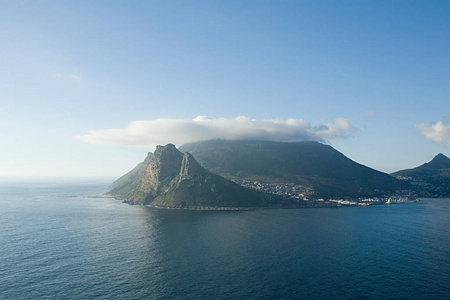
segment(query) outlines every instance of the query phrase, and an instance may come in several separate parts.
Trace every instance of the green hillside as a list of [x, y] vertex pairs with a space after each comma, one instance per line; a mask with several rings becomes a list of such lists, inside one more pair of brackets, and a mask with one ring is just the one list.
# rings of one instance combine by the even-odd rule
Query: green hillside
[[395, 177], [411, 183], [415, 186], [418, 192], [424, 196], [437, 197], [450, 197], [450, 158], [440, 153], [434, 157], [431, 161], [413, 169], [408, 169], [399, 171], [392, 174], [391, 175]]
[[317, 196], [330, 197], [345, 196], [358, 197], [383, 195], [398, 190], [408, 188], [409, 184], [396, 179], [389, 175], [354, 162], [330, 146], [315, 142], [300, 142], [290, 143], [259, 141], [236, 141], [212, 140], [208, 141], [186, 144], [180, 147], [180, 151], [192, 153], [203, 167], [212, 172], [228, 178], [263, 182], [268, 183], [295, 184], [314, 189]]

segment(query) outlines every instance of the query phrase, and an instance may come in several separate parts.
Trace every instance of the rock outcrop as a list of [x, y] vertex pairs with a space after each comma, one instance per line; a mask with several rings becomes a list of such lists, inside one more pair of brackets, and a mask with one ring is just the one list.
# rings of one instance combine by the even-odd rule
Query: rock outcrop
[[205, 170], [190, 153], [182, 153], [176, 149], [174, 145], [170, 144], [164, 146], [158, 146], [149, 161], [144, 172], [139, 178], [129, 179], [113, 189], [108, 193], [131, 204], [148, 204], [156, 206], [177, 208], [222, 207], [257, 207], [266, 205], [266, 196], [261, 193], [247, 189], [217, 175]]

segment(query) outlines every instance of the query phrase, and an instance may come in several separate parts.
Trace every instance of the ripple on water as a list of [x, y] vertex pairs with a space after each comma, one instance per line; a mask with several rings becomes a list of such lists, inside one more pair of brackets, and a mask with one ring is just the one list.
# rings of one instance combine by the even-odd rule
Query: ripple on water
[[[119, 298], [130, 299], [153, 298], [222, 298], [226, 299], [249, 298], [418, 298], [445, 299], [450, 293], [450, 256], [448, 242], [450, 238], [449, 200], [428, 200], [423, 203], [359, 208], [234, 211], [192, 211], [160, 210], [139, 206], [130, 206], [110, 198], [88, 198], [89, 195], [101, 195], [104, 184], [83, 186], [72, 184], [47, 185], [35, 184], [21, 192], [19, 184], [8, 189], [4, 184], [0, 194], [0, 241], [0, 299], [44, 298]], [[51, 195], [76, 195], [77, 197], [55, 197]]]

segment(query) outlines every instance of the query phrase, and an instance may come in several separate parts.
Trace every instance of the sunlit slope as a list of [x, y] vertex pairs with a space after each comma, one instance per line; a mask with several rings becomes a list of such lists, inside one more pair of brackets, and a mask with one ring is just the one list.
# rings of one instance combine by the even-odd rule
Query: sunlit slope
[[211, 173], [200, 166], [192, 155], [188, 153], [182, 153], [176, 149], [174, 145], [169, 144], [165, 146], [158, 146], [155, 152], [151, 157], [148, 162], [144, 161], [141, 166], [146, 165], [144, 172], [136, 171], [124, 182], [110, 191], [111, 195], [133, 204], [149, 204], [164, 207], [183, 208], [206, 207], [254, 207], [266, 205], [266, 197], [261, 193], [247, 189], [217, 175]]

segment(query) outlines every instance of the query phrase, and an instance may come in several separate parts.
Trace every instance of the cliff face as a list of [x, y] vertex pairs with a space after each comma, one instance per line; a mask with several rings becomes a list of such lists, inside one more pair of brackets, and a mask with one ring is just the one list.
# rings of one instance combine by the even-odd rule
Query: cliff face
[[138, 189], [140, 193], [146, 194], [146, 202], [152, 201], [156, 197], [167, 189], [171, 181], [180, 171], [180, 166], [184, 155], [178, 151], [173, 144], [169, 144], [166, 146], [157, 146], [154, 154], [148, 166], [141, 179]]
[[201, 174], [203, 171], [203, 169], [198, 163], [193, 156], [189, 153], [185, 153], [182, 160], [180, 174], [179, 172], [180, 180], [179, 178], [180, 181], [192, 178], [194, 176]]
[[144, 161], [140, 163], [133, 169], [113, 182], [110, 186], [112, 188], [116, 188], [123, 184], [125, 182], [130, 179], [132, 180], [141, 177], [147, 168], [153, 155], [153, 153], [149, 152], [147, 156], [144, 160]]
[[175, 207], [179, 208], [190, 207], [247, 207], [264, 206], [267, 200], [263, 194], [242, 187], [217, 175], [210, 173], [200, 166], [193, 156], [189, 153], [182, 153], [177, 150], [174, 145], [169, 144], [165, 146], [158, 146], [151, 158], [145, 171], [139, 178], [139, 183], [128, 181], [124, 182], [121, 186], [110, 191], [110, 194], [131, 204], [148, 204], [165, 207]]

